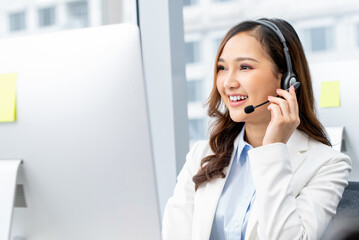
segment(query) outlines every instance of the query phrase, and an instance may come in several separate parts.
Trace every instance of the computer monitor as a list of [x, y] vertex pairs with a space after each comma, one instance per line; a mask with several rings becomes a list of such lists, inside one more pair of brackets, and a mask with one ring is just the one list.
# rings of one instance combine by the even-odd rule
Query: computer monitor
[[136, 25], [128, 24], [119, 24], [92, 28], [64, 31], [55, 33], [24, 37], [19, 37], [0, 40], [0, 73], [17, 73], [17, 118], [15, 122], [0, 123], [0, 159], [23, 159], [22, 180], [27, 208], [14, 208], [11, 238], [38, 240], [77, 240], [160, 239], [160, 221], [152, 153], [147, 103], [143, 75], [139, 31]]

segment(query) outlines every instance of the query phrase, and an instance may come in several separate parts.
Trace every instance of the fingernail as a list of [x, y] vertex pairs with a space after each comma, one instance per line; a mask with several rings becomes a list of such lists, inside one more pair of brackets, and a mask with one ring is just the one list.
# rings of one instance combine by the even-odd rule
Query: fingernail
[[277, 92], [281, 91], [283, 89], [276, 89]]
[[268, 96], [268, 100], [272, 100], [272, 96]]

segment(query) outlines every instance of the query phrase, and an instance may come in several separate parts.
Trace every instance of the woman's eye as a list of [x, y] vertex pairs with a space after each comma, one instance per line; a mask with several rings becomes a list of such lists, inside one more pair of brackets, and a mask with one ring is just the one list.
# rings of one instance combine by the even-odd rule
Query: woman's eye
[[252, 67], [247, 65], [241, 65], [241, 68], [240, 66], [241, 70], [245, 70], [252, 69]]
[[225, 70], [225, 67], [221, 65], [220, 65], [217, 67], [217, 71], [220, 71]]

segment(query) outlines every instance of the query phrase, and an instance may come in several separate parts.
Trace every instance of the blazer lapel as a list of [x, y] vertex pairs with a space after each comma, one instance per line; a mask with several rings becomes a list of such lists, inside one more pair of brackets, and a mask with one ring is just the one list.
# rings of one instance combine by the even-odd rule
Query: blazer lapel
[[[305, 134], [298, 130], [295, 130], [286, 145], [288, 150], [292, 167], [292, 171], [294, 176], [296, 171], [301, 165], [305, 159], [303, 155], [308, 149], [308, 144], [309, 138]], [[254, 199], [253, 207], [250, 213], [250, 216], [248, 221], [246, 233], [245, 240], [252, 240], [257, 238], [257, 232], [256, 234], [258, 223], [258, 218], [257, 213], [256, 202]], [[296, 186], [292, 187], [294, 196], [297, 196], [299, 192]], [[295, 179], [293, 179], [291, 183], [295, 183]]]
[[203, 202], [201, 206], [200, 214], [201, 216], [201, 220], [199, 228], [199, 235], [201, 240], [205, 239], [209, 239], [212, 227], [214, 217], [216, 209], [218, 202], [226, 181], [230, 167], [233, 161], [233, 159], [237, 150], [239, 139], [238, 135], [234, 142], [234, 147], [229, 166], [224, 169], [224, 172], [226, 176], [225, 178], [218, 178], [207, 183], [205, 189], [204, 193]]
[[255, 239], [256, 233], [255, 235], [256, 231], [258, 223], [257, 213], [256, 202], [254, 199], [253, 207], [252, 207], [248, 221], [245, 237], [245, 240], [250, 240]]
[[304, 153], [308, 150], [308, 146], [309, 140], [308, 136], [298, 130], [295, 130], [290, 138], [287, 143], [287, 148], [289, 153], [292, 169], [292, 173], [295, 174], [295, 173], [302, 164], [304, 160], [303, 153]]

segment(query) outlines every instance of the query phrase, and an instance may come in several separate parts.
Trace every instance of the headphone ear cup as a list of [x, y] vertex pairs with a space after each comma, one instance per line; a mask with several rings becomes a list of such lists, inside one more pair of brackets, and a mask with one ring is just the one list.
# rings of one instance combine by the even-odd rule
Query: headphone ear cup
[[287, 90], [285, 89], [289, 89], [293, 84], [297, 82], [296, 77], [294, 74], [291, 74], [285, 73], [282, 78], [281, 83], [281, 88]]
[[291, 86], [289, 85], [290, 79], [289, 80], [290, 76], [288, 73], [286, 73], [282, 76], [281, 83], [281, 88], [284, 89], [284, 90], [289, 88]]

